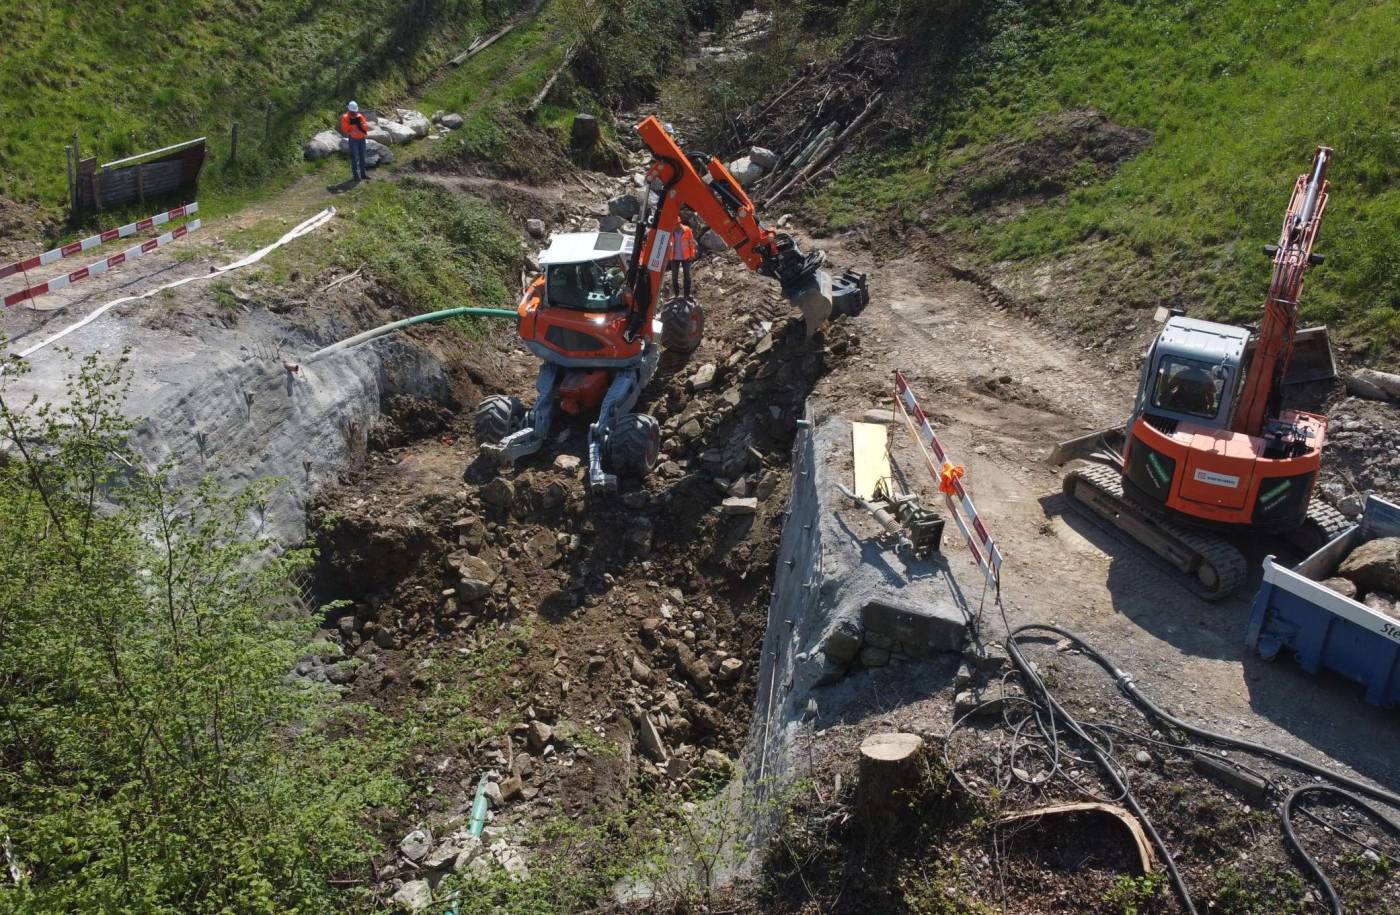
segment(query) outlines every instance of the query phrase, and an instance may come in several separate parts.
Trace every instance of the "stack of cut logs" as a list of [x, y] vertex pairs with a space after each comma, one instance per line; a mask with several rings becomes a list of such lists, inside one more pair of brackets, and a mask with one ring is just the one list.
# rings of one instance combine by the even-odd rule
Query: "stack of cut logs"
[[882, 89], [897, 66], [893, 41], [876, 36], [865, 36], [852, 42], [841, 55], [826, 65], [808, 65], [771, 98], [739, 114], [732, 124], [735, 140], [773, 150], [779, 163], [749, 190], [760, 206], [770, 207], [797, 192], [819, 185], [833, 174], [837, 161], [861, 132], [872, 123], [886, 95]]

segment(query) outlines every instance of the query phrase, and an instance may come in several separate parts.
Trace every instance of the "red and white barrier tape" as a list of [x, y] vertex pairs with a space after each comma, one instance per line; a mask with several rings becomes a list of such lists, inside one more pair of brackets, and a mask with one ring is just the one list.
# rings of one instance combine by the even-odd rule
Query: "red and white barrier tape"
[[55, 262], [63, 258], [88, 250], [110, 241], [125, 237], [166, 223], [173, 219], [193, 214], [198, 211], [198, 202], [193, 202], [184, 206], [100, 233], [20, 261], [0, 266], [0, 279]]
[[[912, 436], [922, 452], [935, 484], [942, 491], [950, 512], [987, 581], [999, 588], [999, 575], [1003, 558], [995, 542], [986, 528], [960, 479], [962, 471], [959, 466], [956, 473], [945, 473], [944, 468], [955, 469], [902, 372], [896, 371], [897, 405], [903, 414]], [[940, 463], [935, 465], [924, 448], [927, 443]], [[945, 484], [954, 491], [951, 495], [944, 488]]]
[[[113, 308], [126, 303], [150, 298], [168, 289], [172, 289], [196, 282], [212, 280], [229, 272], [246, 267], [258, 262], [271, 252], [317, 229], [334, 217], [336, 212], [333, 207], [329, 207], [294, 227], [276, 241], [236, 261], [210, 271], [182, 278], [131, 296], [125, 296], [112, 300], [97, 308], [82, 318], [48, 337], [21, 350], [9, 352], [10, 357], [26, 360], [36, 353], [96, 321]], [[0, 361], [0, 375], [6, 371], [7, 364]]]
[[77, 270], [4, 297], [5, 307], [61, 289], [86, 278], [103, 274], [110, 268], [140, 257], [199, 228], [202, 220], [196, 219], [164, 234]]

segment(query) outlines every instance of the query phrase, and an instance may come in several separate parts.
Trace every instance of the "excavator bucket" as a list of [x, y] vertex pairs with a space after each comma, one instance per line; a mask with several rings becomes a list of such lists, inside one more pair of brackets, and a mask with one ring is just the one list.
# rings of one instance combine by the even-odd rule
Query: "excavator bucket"
[[865, 274], [849, 269], [835, 279], [825, 270], [817, 269], [808, 274], [806, 278], [785, 290], [791, 302], [802, 311], [810, 338], [827, 318], [834, 316], [854, 316], [860, 313], [869, 302], [869, 294]]
[[1298, 330], [1295, 336], [1293, 350], [1286, 371], [1283, 383], [1289, 385], [1331, 380], [1337, 377], [1336, 365], [1326, 325]]

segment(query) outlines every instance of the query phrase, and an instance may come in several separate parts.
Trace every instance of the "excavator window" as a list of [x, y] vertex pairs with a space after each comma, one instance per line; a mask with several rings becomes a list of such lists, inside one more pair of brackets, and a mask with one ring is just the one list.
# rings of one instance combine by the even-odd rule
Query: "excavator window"
[[610, 261], [584, 261], [576, 263], [554, 264], [547, 268], [547, 297], [549, 306], [588, 311], [607, 311], [621, 306], [620, 293], [625, 281], [625, 273], [620, 264]]
[[1180, 357], [1165, 356], [1158, 367], [1156, 386], [1153, 397], [1153, 405], [1160, 409], [1193, 415], [1209, 419], [1217, 415], [1225, 381], [1223, 373], [1212, 371], [1213, 365]]

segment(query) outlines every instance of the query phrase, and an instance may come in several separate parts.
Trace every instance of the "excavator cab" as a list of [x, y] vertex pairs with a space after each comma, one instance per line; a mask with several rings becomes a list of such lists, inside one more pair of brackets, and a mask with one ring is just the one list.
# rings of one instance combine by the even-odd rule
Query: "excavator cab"
[[1224, 429], [1229, 427], [1249, 332], [1243, 328], [1177, 316], [1167, 321], [1161, 333], [1147, 353], [1139, 390], [1128, 424], [1129, 431], [1140, 417], [1146, 416], [1148, 422], [1160, 425], [1189, 422], [1212, 429]]

